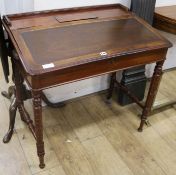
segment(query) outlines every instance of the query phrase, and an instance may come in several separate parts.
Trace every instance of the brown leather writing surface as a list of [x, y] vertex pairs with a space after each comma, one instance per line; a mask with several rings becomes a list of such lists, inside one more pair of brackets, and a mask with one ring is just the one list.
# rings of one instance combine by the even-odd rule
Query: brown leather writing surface
[[[170, 43], [161, 36], [149, 25], [131, 13], [124, 7], [120, 5], [104, 5], [106, 6], [101, 6], [81, 8], [57, 10], [11, 15], [7, 15], [12, 25], [7, 27], [4, 20], [4, 25], [7, 30], [9, 30], [9, 34], [18, 53], [20, 61], [22, 64], [26, 73], [30, 75], [38, 75], [51, 72], [59, 71], [64, 69], [105, 60], [111, 61], [113, 59], [119, 59], [119, 56], [126, 55], [130, 55], [155, 49], [166, 48], [170, 46]], [[78, 19], [84, 17], [88, 18], [90, 16], [96, 16], [99, 18], [93, 19], [89, 19], [74, 21], [68, 21], [66, 20]], [[56, 17], [62, 18], [66, 22], [59, 23]]]
[[[158, 36], [153, 33], [135, 19], [131, 18], [129, 19], [116, 20], [106, 21], [99, 21], [91, 23], [78, 24], [65, 26], [61, 27], [56, 27], [48, 29], [34, 30], [20, 33], [21, 39], [24, 40], [24, 44], [30, 53], [34, 63], [41, 66], [52, 62], [57, 66], [61, 68], [69, 66], [82, 64], [87, 62], [94, 61], [107, 58], [113, 55], [118, 55], [123, 54], [124, 50], [127, 54], [127, 51], [136, 51], [148, 47], [150, 48], [153, 43], [158, 43], [162, 40]], [[29, 61], [26, 55], [24, 62], [31, 66], [29, 67], [32, 69], [32, 64], [30, 65]], [[105, 56], [101, 56], [100, 52], [105, 52], [108, 54]]]

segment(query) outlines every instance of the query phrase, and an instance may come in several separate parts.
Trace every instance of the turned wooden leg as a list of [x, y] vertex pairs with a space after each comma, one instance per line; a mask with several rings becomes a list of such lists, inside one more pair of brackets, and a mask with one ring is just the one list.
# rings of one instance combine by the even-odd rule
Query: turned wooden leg
[[24, 105], [24, 101], [22, 101], [27, 99], [23, 96], [25, 96], [25, 85], [23, 84], [24, 82], [24, 80], [20, 73], [21, 72], [16, 71], [15, 75], [19, 77], [17, 79], [15, 76], [15, 82], [17, 91], [16, 95], [18, 100], [18, 110], [20, 114], [21, 120], [26, 123], [25, 116], [25, 114], [23, 110]]
[[40, 163], [39, 166], [40, 168], [44, 168], [45, 167], [44, 160], [45, 151], [44, 150], [43, 133], [43, 127], [42, 118], [42, 114], [41, 97], [41, 91], [34, 91], [32, 92], [33, 100], [33, 105], [34, 115], [35, 127], [36, 143], [37, 148], [37, 152], [39, 159]]
[[139, 125], [138, 131], [141, 132], [143, 131], [143, 127], [147, 119], [147, 116], [150, 114], [151, 110], [152, 107], [155, 100], [155, 99], [159, 86], [162, 76], [163, 72], [162, 71], [162, 67], [164, 63], [164, 60], [162, 61], [157, 62], [155, 68], [153, 76], [151, 82], [147, 98], [145, 105], [143, 109], [143, 112], [142, 113], [140, 127]]
[[25, 115], [24, 110], [23, 111], [24, 106], [23, 102], [18, 105], [18, 110], [20, 114], [21, 120], [26, 123], [27, 123]]
[[12, 136], [14, 128], [16, 114], [17, 108], [17, 101], [16, 97], [14, 97], [9, 108], [9, 119], [10, 117], [9, 125], [9, 129], [5, 136], [4, 135], [3, 141], [4, 143], [8, 143], [10, 140]]
[[112, 73], [110, 80], [110, 86], [108, 90], [107, 100], [110, 100], [112, 96], [114, 88], [116, 77], [116, 73]]

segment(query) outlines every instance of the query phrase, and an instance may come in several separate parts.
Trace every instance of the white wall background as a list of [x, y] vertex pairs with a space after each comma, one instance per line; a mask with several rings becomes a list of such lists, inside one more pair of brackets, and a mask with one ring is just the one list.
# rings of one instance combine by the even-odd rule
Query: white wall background
[[[71, 7], [87, 6], [92, 5], [106, 4], [121, 3], [129, 7], [131, 1], [129, 0], [91, 0], [87, 1], [83, 0], [72, 0], [66, 1], [68, 0], [35, 0], [0, 0], [0, 9], [2, 14], [16, 13], [30, 11], [34, 11], [50, 9], [64, 8]], [[48, 97], [54, 102], [58, 101], [62, 101], [84, 95], [88, 94], [102, 90], [107, 89], [108, 85], [108, 76], [106, 75], [107, 76], [102, 76], [70, 84], [65, 85], [47, 90], [45, 91]], [[168, 60], [165, 65], [165, 68], [176, 67], [176, 60], [175, 62], [176, 54], [176, 49], [172, 48], [174, 49], [170, 49], [168, 56]], [[156, 5], [157, 6], [176, 5], [176, 0], [157, 0]], [[174, 43], [174, 44], [176, 48], [176, 36], [165, 33], [163, 34]], [[152, 66], [147, 66], [147, 75], [151, 75], [152, 71]]]
[[157, 7], [161, 6], [172, 5], [176, 5], [176, 0], [156, 0], [156, 6], [159, 6]]
[[3, 0], [0, 0], [0, 13], [1, 15], [5, 13], [5, 9], [4, 2]]
[[64, 8], [71, 7], [88, 6], [93, 5], [106, 4], [123, 3], [123, 4], [128, 6], [130, 2], [129, 0], [91, 0], [87, 1], [83, 0], [70, 0], [68, 1], [64, 0], [66, 1], [60, 0], [34, 0], [34, 6], [35, 10], [51, 9], [56, 8]]
[[34, 0], [0, 0], [0, 5], [1, 3], [3, 7], [1, 8], [3, 9], [0, 8], [2, 14], [10, 14], [24, 12], [33, 11], [34, 9]]
[[[51, 9], [60, 8], [84, 6], [91, 5], [106, 4], [117, 3], [121, 3], [127, 6], [129, 6], [130, 2], [130, 0], [91, 0], [87, 1], [83, 0], [68, 0], [70, 1], [64, 0], [0, 0], [0, 12], [4, 14], [5, 13], [15, 13], [29, 11], [38, 10]], [[172, 5], [176, 4], [176, 0], [157, 0], [156, 2], [156, 6], [159, 6]]]

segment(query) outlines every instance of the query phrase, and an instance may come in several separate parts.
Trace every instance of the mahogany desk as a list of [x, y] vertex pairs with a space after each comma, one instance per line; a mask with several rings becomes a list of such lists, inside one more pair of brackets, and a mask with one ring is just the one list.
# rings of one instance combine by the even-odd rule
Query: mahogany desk
[[[10, 44], [15, 85], [16, 99], [11, 105], [10, 110], [18, 108], [22, 118], [29, 126], [36, 140], [37, 150], [41, 168], [45, 168], [44, 159], [45, 150], [44, 152], [43, 131], [41, 97], [41, 91], [47, 88], [109, 73], [128, 68], [151, 63], [156, 62], [156, 66], [147, 99], [145, 105], [141, 104], [138, 99], [117, 81], [117, 85], [133, 99], [143, 110], [140, 126], [138, 130], [142, 131], [145, 122], [150, 111], [157, 92], [162, 73], [162, 67], [165, 60], [168, 48], [171, 47], [171, 43], [162, 37], [158, 32], [145, 22], [137, 17], [126, 8], [119, 4], [117, 5], [110, 5], [48, 11], [12, 15], [4, 16], [2, 20], [3, 25], [8, 34]], [[24, 107], [23, 102], [28, 97], [24, 97], [23, 83], [24, 79], [30, 87], [33, 101], [34, 117], [34, 125]], [[15, 118], [15, 115], [11, 115], [9, 130], [4, 138], [4, 142], [8, 142], [12, 136]], [[108, 95], [109, 99], [111, 96], [114, 85], [111, 83]]]

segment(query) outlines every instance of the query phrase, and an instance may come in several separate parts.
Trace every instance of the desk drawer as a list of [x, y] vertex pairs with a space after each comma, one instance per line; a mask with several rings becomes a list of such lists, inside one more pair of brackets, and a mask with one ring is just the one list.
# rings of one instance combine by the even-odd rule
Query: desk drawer
[[159, 61], [165, 59], [166, 53], [167, 53], [167, 49], [157, 49], [159, 50], [148, 51], [140, 53], [136, 53], [131, 55], [122, 56], [105, 60], [89, 63], [73, 67], [68, 68], [61, 70], [59, 70], [52, 72], [44, 74], [31, 77], [27, 77], [28, 81], [30, 85], [33, 89], [43, 89], [58, 85], [60, 85], [68, 83], [85, 79], [101, 75], [106, 74], [120, 70], [141, 65], [143, 65]]

